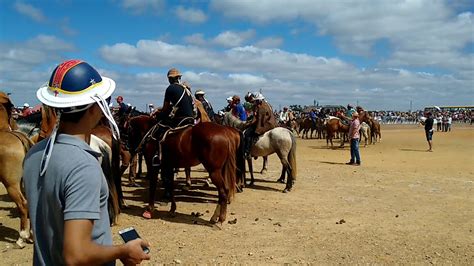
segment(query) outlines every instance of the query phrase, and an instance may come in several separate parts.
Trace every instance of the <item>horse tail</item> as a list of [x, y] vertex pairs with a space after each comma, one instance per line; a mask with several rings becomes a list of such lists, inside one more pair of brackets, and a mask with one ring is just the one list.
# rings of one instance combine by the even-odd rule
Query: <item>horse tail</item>
[[109, 217], [111, 225], [117, 222], [118, 215], [120, 212], [118, 197], [116, 188], [115, 183], [113, 179], [112, 158], [112, 151], [110, 147], [105, 142], [94, 135], [91, 135], [91, 138], [96, 138], [97, 144], [100, 151], [103, 156], [101, 164], [101, 167], [105, 176], [109, 190], [108, 207]]
[[296, 155], [296, 139], [294, 135], [290, 132], [291, 142], [292, 140], [292, 145], [290, 151], [288, 155], [288, 160], [290, 168], [290, 170], [292, 174], [293, 182], [296, 180], [297, 174]]
[[245, 184], [245, 173], [246, 169], [244, 150], [244, 136], [242, 131], [239, 131], [239, 137], [240, 137], [239, 141], [239, 145], [236, 153], [237, 165], [237, 173], [236, 171], [237, 176], [236, 178], [237, 184], [243, 188]]
[[232, 200], [235, 194], [236, 190], [236, 182], [237, 166], [237, 162], [236, 157], [238, 150], [241, 147], [235, 147], [235, 145], [232, 145], [232, 141], [228, 141], [229, 145], [228, 146], [228, 158], [224, 164], [224, 166], [222, 170], [222, 175], [224, 179], [224, 185], [225, 189], [228, 193], [228, 202], [230, 203]]
[[111, 165], [112, 169], [111, 172], [113, 180], [116, 190], [118, 203], [120, 208], [122, 208], [123, 198], [123, 193], [121, 183], [121, 175], [122, 173], [120, 169], [120, 141], [115, 139], [116, 138], [112, 138], [112, 156]]

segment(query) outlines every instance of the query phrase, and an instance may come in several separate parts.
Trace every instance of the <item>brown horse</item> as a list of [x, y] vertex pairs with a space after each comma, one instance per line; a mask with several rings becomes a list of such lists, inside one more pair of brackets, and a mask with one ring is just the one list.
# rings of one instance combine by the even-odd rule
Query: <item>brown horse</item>
[[333, 148], [333, 144], [332, 139], [335, 137], [336, 133], [343, 133], [343, 136], [340, 138], [341, 140], [340, 148], [344, 146], [344, 136], [349, 130], [349, 126], [342, 123], [341, 119], [334, 117], [329, 119], [326, 123], [326, 136], [327, 146], [329, 146], [329, 141], [331, 144], [331, 148]]
[[[233, 197], [238, 185], [242, 185], [244, 178], [244, 161], [241, 134], [235, 129], [208, 122], [200, 123], [194, 126], [189, 126], [179, 129], [170, 130], [162, 141], [153, 137], [141, 139], [139, 137], [157, 122], [151, 117], [143, 116], [133, 118], [130, 122], [130, 133], [131, 146], [141, 146], [147, 166], [147, 175], [150, 182], [149, 193], [149, 202], [147, 210], [142, 214], [146, 218], [151, 218], [154, 207], [158, 170], [161, 170], [161, 177], [171, 201], [170, 213], [174, 214], [176, 210], [176, 203], [174, 197], [174, 168], [189, 168], [201, 163], [207, 171], [212, 182], [218, 190], [218, 204], [210, 222], [224, 222], [226, 218], [227, 204]], [[162, 156], [160, 169], [152, 164], [153, 156], [161, 152]]]
[[380, 123], [376, 120], [371, 117], [368, 112], [361, 109], [359, 112], [359, 119], [361, 123], [364, 122], [368, 124], [370, 128], [370, 140], [372, 144], [374, 144], [378, 141], [379, 143], [381, 140], [381, 136]]
[[20, 212], [20, 236], [16, 243], [22, 249], [25, 245], [25, 241], [32, 243], [32, 237], [30, 232], [27, 205], [27, 201], [21, 190], [20, 185], [23, 174], [23, 160], [28, 150], [33, 144], [29, 138], [25, 134], [18, 131], [11, 131], [10, 120], [7, 111], [3, 104], [0, 104], [0, 180], [5, 186], [8, 194], [13, 201], [14, 201]]
[[300, 134], [302, 131], [301, 137], [302, 139], [306, 137], [307, 140], [308, 138], [308, 132], [309, 134], [309, 138], [313, 138], [313, 133], [315, 129], [316, 131], [316, 124], [311, 120], [311, 118], [307, 118], [307, 117], [300, 121], [299, 132]]

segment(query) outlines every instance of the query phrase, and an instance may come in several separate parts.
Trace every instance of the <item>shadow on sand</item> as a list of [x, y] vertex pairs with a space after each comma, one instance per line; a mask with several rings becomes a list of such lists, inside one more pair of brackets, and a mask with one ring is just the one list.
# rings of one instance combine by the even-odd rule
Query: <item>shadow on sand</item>
[[318, 161], [321, 163], [335, 165], [346, 165], [346, 163], [335, 162], [325, 161]]
[[423, 149], [400, 149], [400, 151], [416, 152], [427, 152], [427, 150]]

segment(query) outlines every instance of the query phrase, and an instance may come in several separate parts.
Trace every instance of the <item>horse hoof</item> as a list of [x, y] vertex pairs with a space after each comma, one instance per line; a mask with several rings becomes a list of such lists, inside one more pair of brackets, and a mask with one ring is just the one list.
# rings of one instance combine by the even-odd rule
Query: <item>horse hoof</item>
[[26, 246], [24, 240], [20, 238], [16, 241], [16, 248], [21, 249], [22, 249]]
[[241, 186], [237, 186], [237, 193], [242, 193], [243, 192], [243, 188]]
[[171, 218], [175, 218], [177, 215], [175, 211], [171, 211], [170, 210], [169, 215]]
[[260, 174], [265, 174], [267, 171], [267, 169], [262, 169], [264, 170], [261, 170]]
[[286, 188], [281, 192], [284, 193], [289, 193], [291, 190], [291, 188]]
[[141, 215], [146, 219], [151, 219], [152, 217], [152, 213], [148, 210], [147, 210]]
[[277, 180], [277, 183], [285, 183], [285, 180], [280, 178], [280, 179]]
[[182, 190], [184, 191], [188, 191], [192, 188], [191, 187], [190, 185], [186, 185], [182, 187]]

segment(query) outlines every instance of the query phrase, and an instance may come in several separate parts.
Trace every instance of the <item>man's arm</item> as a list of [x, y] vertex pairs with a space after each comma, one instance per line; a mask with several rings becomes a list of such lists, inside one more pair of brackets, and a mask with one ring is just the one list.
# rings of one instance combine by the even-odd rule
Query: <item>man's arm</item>
[[161, 120], [164, 119], [169, 116], [169, 115], [171, 111], [172, 107], [169, 101], [164, 101], [163, 106], [157, 114], [157, 120]]
[[64, 233], [63, 256], [67, 265], [89, 265], [104, 264], [120, 258], [124, 264], [139, 264], [143, 260], [149, 260], [150, 256], [142, 251], [142, 247], [148, 247], [148, 243], [141, 239], [136, 239], [120, 246], [107, 246], [99, 245], [92, 241], [91, 238], [93, 226], [93, 220], [66, 220], [64, 224]]

